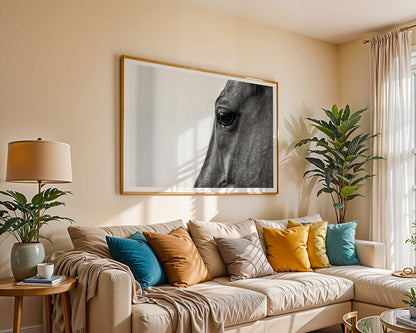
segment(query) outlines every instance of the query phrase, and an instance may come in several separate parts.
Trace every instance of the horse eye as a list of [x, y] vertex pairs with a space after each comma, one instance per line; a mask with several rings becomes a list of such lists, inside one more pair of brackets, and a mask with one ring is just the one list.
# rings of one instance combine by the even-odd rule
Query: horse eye
[[219, 109], [216, 116], [217, 120], [220, 124], [224, 126], [228, 126], [232, 124], [235, 118], [235, 114], [234, 112], [226, 111]]

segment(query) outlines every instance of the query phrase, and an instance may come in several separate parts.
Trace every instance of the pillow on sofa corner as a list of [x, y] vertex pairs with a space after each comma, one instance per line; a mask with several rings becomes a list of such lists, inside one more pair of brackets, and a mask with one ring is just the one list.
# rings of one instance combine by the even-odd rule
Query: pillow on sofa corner
[[355, 244], [355, 236], [357, 221], [352, 221], [354, 222], [350, 222], [339, 224], [328, 224], [326, 241], [326, 245], [327, 255], [329, 259], [331, 265], [360, 265], [356, 255]]
[[148, 287], [168, 283], [165, 273], [150, 245], [149, 245], [141, 232], [137, 232], [129, 238], [119, 238], [108, 236], [105, 237], [111, 254], [114, 259], [128, 266], [132, 272], [135, 278], [140, 284], [142, 289], [144, 290]]
[[170, 283], [176, 287], [188, 287], [196, 284], [200, 282], [211, 280], [212, 278], [188, 232], [181, 227], [167, 234], [149, 232], [143, 232], [144, 237], [152, 248], [163, 267]]
[[284, 229], [263, 228], [263, 231], [267, 248], [267, 257], [274, 270], [278, 272], [287, 271], [312, 271], [307, 250], [307, 243], [309, 232], [309, 225], [308, 225]]
[[330, 263], [326, 251], [326, 242], [327, 228], [328, 222], [326, 221], [310, 223], [306, 222], [298, 222], [289, 220], [288, 225], [289, 228], [296, 227], [304, 225], [310, 225], [309, 234], [307, 245], [307, 249], [312, 269], [313, 268], [321, 268], [330, 267]]
[[214, 237], [219, 252], [227, 268], [231, 281], [264, 276], [273, 274], [273, 269], [270, 265], [263, 251], [257, 233], [252, 233], [254, 234], [239, 238], [222, 238]]

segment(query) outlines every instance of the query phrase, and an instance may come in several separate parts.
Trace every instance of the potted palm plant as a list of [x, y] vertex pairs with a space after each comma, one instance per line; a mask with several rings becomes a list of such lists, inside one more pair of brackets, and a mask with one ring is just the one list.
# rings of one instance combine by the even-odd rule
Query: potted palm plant
[[25, 278], [36, 274], [36, 268], [37, 264], [43, 262], [45, 255], [43, 245], [39, 242], [39, 238], [49, 239], [40, 234], [41, 227], [53, 221], [65, 221], [74, 222], [71, 218], [47, 214], [47, 212], [50, 208], [65, 205], [56, 199], [71, 193], [54, 188], [50, 188], [37, 193], [29, 202], [23, 193], [12, 191], [0, 191], [0, 193], [8, 199], [0, 202], [0, 235], [7, 233], [11, 234], [17, 241], [12, 247], [11, 256], [11, 266], [13, 274], [16, 280], [21, 280]]
[[344, 109], [340, 109], [334, 104], [330, 110], [322, 109], [329, 120], [307, 118], [320, 133], [320, 137], [315, 136], [311, 138], [307, 138], [299, 141], [294, 147], [298, 147], [311, 143], [306, 160], [312, 165], [312, 169], [308, 170], [304, 173], [304, 177], [316, 177], [321, 187], [317, 193], [318, 196], [325, 192], [331, 196], [333, 206], [336, 215], [337, 223], [344, 223], [349, 202], [360, 195], [356, 191], [363, 186], [364, 182], [374, 176], [365, 167], [368, 162], [377, 159], [382, 159], [382, 157], [372, 155], [367, 146], [367, 142], [379, 134], [362, 133], [356, 134], [357, 129], [361, 127], [359, 123], [361, 116], [368, 108], [361, 109], [352, 113], [348, 104]]

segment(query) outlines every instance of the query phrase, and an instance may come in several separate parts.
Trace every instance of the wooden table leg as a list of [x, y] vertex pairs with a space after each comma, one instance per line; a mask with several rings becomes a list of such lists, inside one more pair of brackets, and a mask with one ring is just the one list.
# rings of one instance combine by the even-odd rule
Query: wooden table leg
[[51, 301], [51, 297], [50, 295], [46, 295], [44, 299], [45, 305], [45, 310], [46, 328], [46, 332], [48, 333], [52, 333], [52, 312]]
[[71, 322], [71, 316], [69, 300], [69, 296], [68, 292], [65, 292], [61, 294], [62, 304], [63, 309], [63, 313], [65, 328], [65, 333], [72, 333]]
[[21, 329], [22, 308], [23, 298], [23, 296], [15, 296], [14, 311], [14, 315], [13, 332], [16, 333], [20, 333]]

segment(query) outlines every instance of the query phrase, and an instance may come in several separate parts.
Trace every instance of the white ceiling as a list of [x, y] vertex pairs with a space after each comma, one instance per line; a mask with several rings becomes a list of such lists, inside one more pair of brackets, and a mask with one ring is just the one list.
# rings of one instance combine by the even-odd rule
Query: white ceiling
[[234, 16], [251, 20], [256, 22], [336, 44], [340, 44], [363, 37], [372, 33], [399, 25], [412, 20], [416, 20], [416, 0], [182, 0], [180, 1], [199, 6]]

